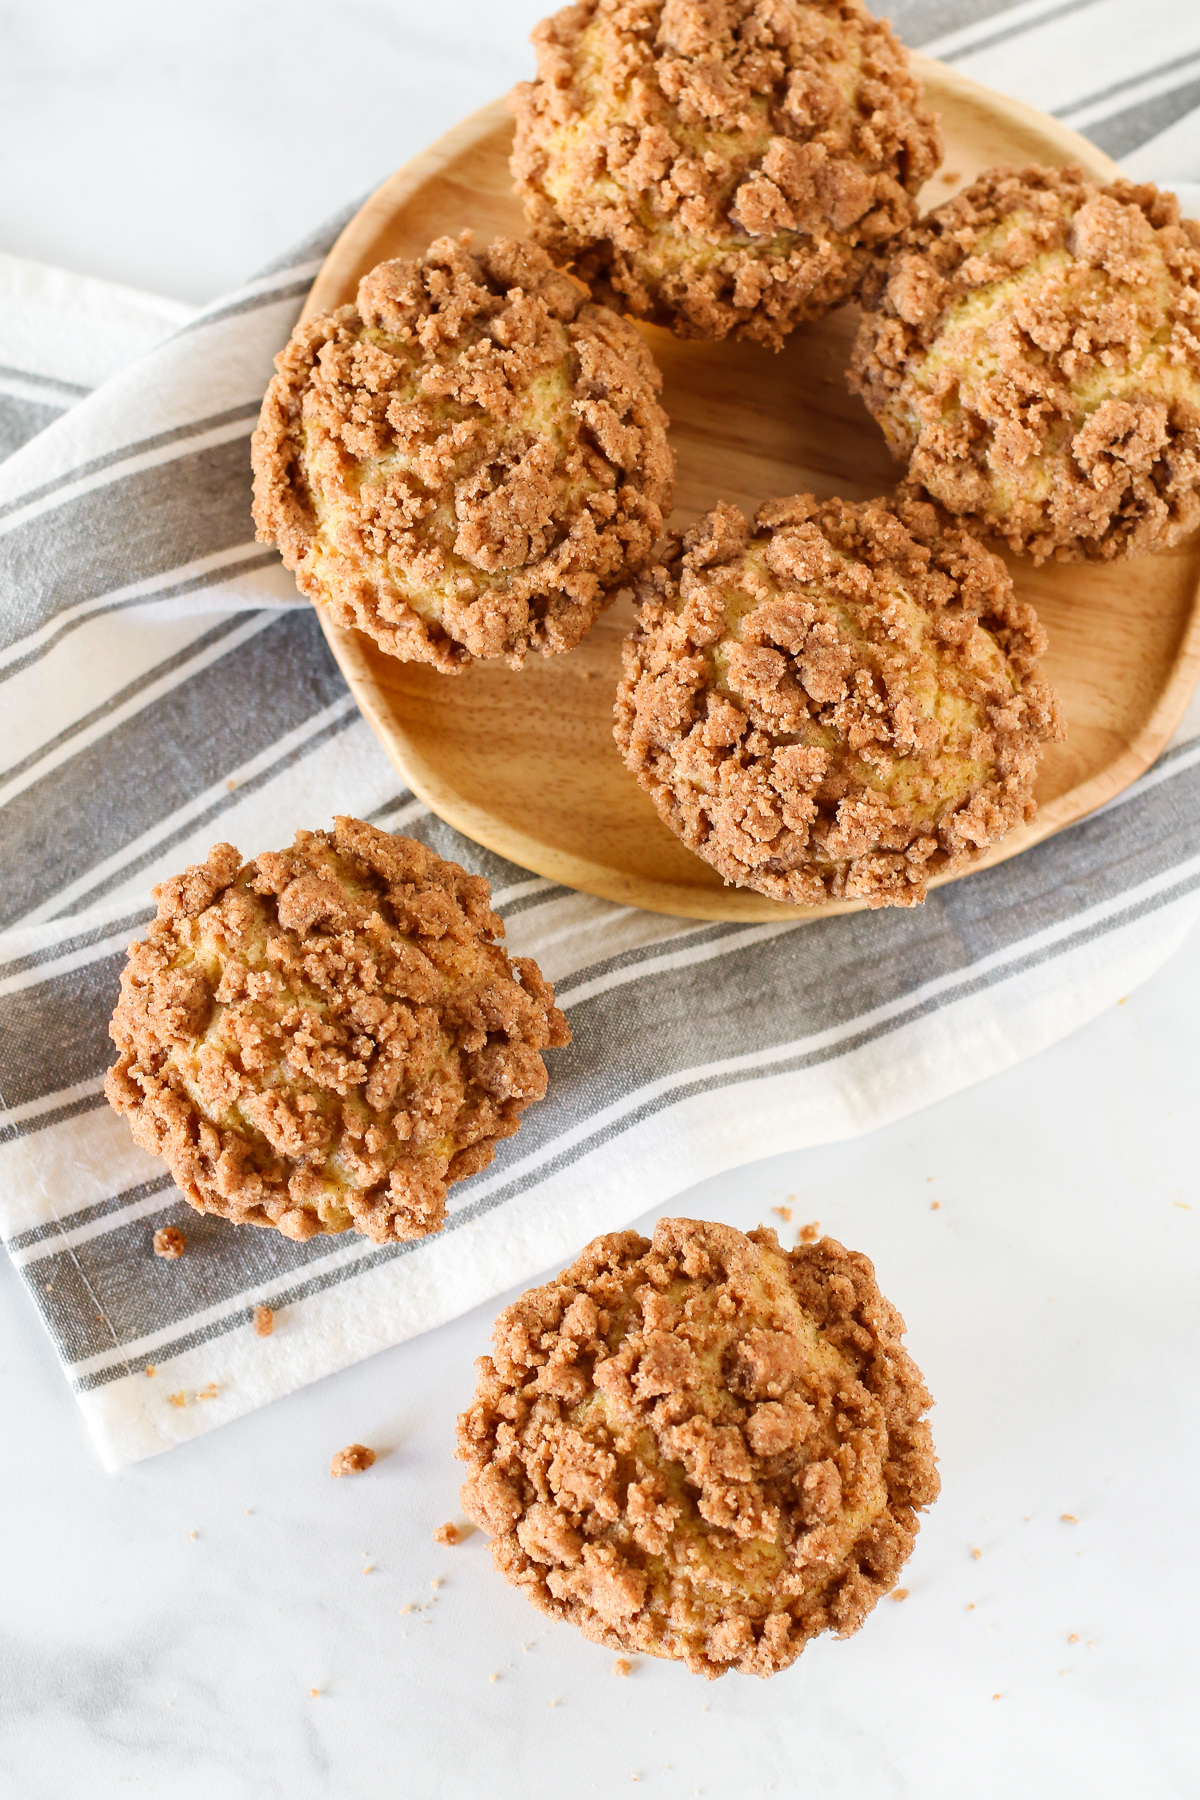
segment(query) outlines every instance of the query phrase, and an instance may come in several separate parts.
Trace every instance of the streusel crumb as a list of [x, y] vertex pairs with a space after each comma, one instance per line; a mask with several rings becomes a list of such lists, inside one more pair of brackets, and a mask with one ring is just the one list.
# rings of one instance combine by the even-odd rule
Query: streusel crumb
[[445, 1546], [456, 1546], [462, 1542], [464, 1534], [461, 1528], [451, 1520], [434, 1529], [432, 1536], [434, 1541]]
[[547, 1090], [542, 1049], [569, 1042], [570, 1033], [534, 961], [510, 961], [498, 941], [505, 926], [490, 910], [488, 884], [415, 842], [343, 816], [331, 832], [299, 832], [292, 848], [244, 863], [232, 845], [216, 845], [205, 862], [155, 888], [159, 914], [143, 942], [132, 945], [110, 1031], [120, 1053], [104, 1089], [142, 1147], [164, 1158], [184, 1195], [197, 1210], [277, 1229], [295, 1240], [353, 1228], [381, 1244], [430, 1234], [444, 1221], [447, 1186], [487, 1166], [499, 1141], [517, 1132], [522, 1110]]
[[159, 1257], [170, 1260], [179, 1259], [186, 1251], [186, 1236], [176, 1227], [164, 1227], [155, 1231], [152, 1242], [154, 1254]]
[[543, 22], [534, 33], [539, 79], [515, 89], [517, 126], [512, 168], [534, 235], [560, 260], [572, 260], [584, 278], [612, 286], [631, 313], [672, 325], [680, 335], [719, 339], [731, 333], [776, 347], [799, 321], [820, 316], [852, 294], [873, 249], [917, 217], [915, 195], [940, 162], [940, 134], [897, 38], [853, 0], [583, 0]]
[[274, 1329], [275, 1317], [273, 1309], [264, 1305], [260, 1305], [253, 1308], [252, 1323], [255, 1334], [261, 1337], [271, 1336]]
[[726, 878], [786, 902], [811, 905], [845, 897], [877, 907], [921, 902], [931, 875], [963, 869], [1014, 826], [1032, 819], [1040, 745], [1064, 734], [1058, 700], [1037, 671], [1047, 641], [1031, 607], [1017, 601], [1004, 563], [929, 503], [886, 499], [859, 504], [801, 495], [766, 503], [753, 531], [738, 509], [723, 502], [641, 578], [639, 626], [624, 645], [624, 676], [617, 695], [615, 736], [626, 761], [670, 828]]
[[352, 1444], [334, 1454], [331, 1461], [330, 1470], [331, 1477], [338, 1478], [368, 1470], [377, 1460], [375, 1451], [360, 1444]]
[[651, 1242], [629, 1230], [596, 1239], [564, 1273], [502, 1312], [494, 1330], [495, 1357], [480, 1357], [476, 1401], [459, 1419], [459, 1456], [471, 1466], [462, 1497], [466, 1511], [491, 1533], [495, 1566], [539, 1608], [612, 1649], [676, 1659], [711, 1678], [731, 1668], [766, 1676], [791, 1664], [811, 1638], [826, 1630], [849, 1636], [894, 1583], [916, 1540], [918, 1510], [934, 1501], [940, 1487], [925, 1413], [932, 1399], [900, 1340], [904, 1321], [879, 1292], [870, 1261], [830, 1240], [785, 1252], [769, 1228], [751, 1232], [685, 1219], [660, 1220]]
[[908, 462], [910, 483], [960, 517], [1040, 561], [1112, 558], [1170, 547], [1200, 524], [1200, 224], [1181, 218], [1175, 196], [1122, 180], [1104, 186], [1086, 181], [1081, 168], [992, 170], [891, 243], [864, 281], [864, 311], [848, 379], [881, 425], [896, 456]]
[[387, 653], [456, 673], [474, 658], [504, 658], [517, 667], [528, 652], [561, 653], [576, 644], [648, 554], [671, 503], [674, 472], [657, 366], [632, 324], [590, 299], [583, 283], [555, 269], [542, 249], [529, 242], [499, 238], [472, 255], [467, 235], [439, 238], [420, 259], [384, 262], [362, 279], [355, 303], [299, 326], [278, 358], [252, 445], [257, 537], [275, 541], [301, 589], [339, 625], [365, 630]]

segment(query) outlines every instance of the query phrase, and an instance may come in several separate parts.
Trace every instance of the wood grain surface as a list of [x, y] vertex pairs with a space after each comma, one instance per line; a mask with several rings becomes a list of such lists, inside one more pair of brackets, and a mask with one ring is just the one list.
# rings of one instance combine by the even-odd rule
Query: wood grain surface
[[[612, 701], [633, 608], [620, 602], [603, 616], [583, 644], [565, 656], [530, 658], [522, 671], [478, 663], [457, 677], [386, 657], [367, 636], [320, 622], [355, 697], [407, 785], [440, 816], [474, 840], [539, 875], [628, 905], [704, 919], [800, 919], [859, 908], [860, 901], [800, 909], [730, 886], [668, 831], [619, 758], [612, 736]], [[1039, 778], [1037, 820], [1004, 839], [980, 866], [1001, 861], [1084, 816], [1128, 786], [1160, 752], [1182, 715], [1200, 671], [1200, 543], [1170, 553], [1107, 566], [1046, 566], [1007, 557], [1019, 596], [1033, 602], [1051, 637], [1046, 670], [1062, 695], [1069, 727], [1068, 741], [1048, 748]], [[723, 497], [751, 512], [767, 497], [803, 491], [863, 500], [890, 490], [899, 476], [877, 428], [842, 380], [858, 315], [851, 307], [797, 331], [778, 355], [751, 344], [684, 342], [655, 327], [642, 327], [659, 363], [679, 468], [674, 525], [686, 524]], [[471, 116], [385, 182], [343, 231], [313, 287], [305, 317], [351, 300], [361, 275], [386, 257], [417, 254], [437, 235], [472, 229], [480, 238], [521, 232], [524, 220], [506, 168], [513, 123], [502, 100]], [[939, 203], [986, 167], [1002, 162], [1080, 163], [1096, 178], [1111, 179], [1116, 168], [1103, 153], [1055, 121], [924, 58], [913, 57], [946, 136], [946, 160], [921, 197], [924, 207]]]

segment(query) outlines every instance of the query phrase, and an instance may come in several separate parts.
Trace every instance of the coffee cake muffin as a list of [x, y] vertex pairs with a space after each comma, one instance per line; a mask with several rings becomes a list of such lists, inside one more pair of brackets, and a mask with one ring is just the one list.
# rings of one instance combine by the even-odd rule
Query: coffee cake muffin
[[1103, 186], [1086, 180], [1081, 169], [993, 169], [892, 242], [864, 281], [864, 311], [848, 379], [883, 428], [895, 456], [908, 463], [911, 483], [964, 520], [1037, 560], [1103, 560], [1170, 547], [1200, 523], [1200, 224], [1181, 218], [1175, 196], [1122, 180]]
[[896, 1580], [915, 1543], [918, 1510], [934, 1501], [940, 1488], [925, 1412], [932, 1400], [900, 1340], [904, 1321], [879, 1292], [870, 1261], [828, 1238], [785, 1252], [769, 1228], [751, 1232], [685, 1219], [665, 1219], [649, 1241], [631, 1230], [597, 1238], [563, 1274], [503, 1311], [494, 1328], [495, 1356], [480, 1358], [476, 1401], [459, 1419], [459, 1455], [471, 1468], [461, 1497], [466, 1512], [491, 1534], [495, 1566], [539, 1608], [611, 1648], [675, 1659], [712, 1678], [732, 1668], [765, 1676], [787, 1667], [821, 1631], [851, 1635]]
[[300, 831], [292, 848], [244, 863], [232, 845], [218, 844], [205, 861], [155, 888], [159, 916], [130, 951], [110, 1032], [121, 1055], [106, 1079], [105, 1093], [144, 1149], [163, 1157], [184, 1195], [196, 1210], [276, 1229], [296, 1240], [353, 1229], [381, 1244], [428, 1235], [443, 1224], [447, 1186], [488, 1166], [498, 1141], [517, 1132], [523, 1108], [547, 1091], [542, 1049], [569, 1042], [569, 1030], [534, 962], [509, 959], [497, 941], [505, 926], [490, 910], [488, 884], [412, 841], [342, 816], [331, 833]]
[[517, 667], [528, 652], [555, 653], [574, 647], [650, 550], [671, 503], [674, 473], [658, 369], [633, 325], [591, 300], [583, 283], [555, 269], [534, 243], [499, 238], [474, 255], [465, 236], [439, 239], [419, 259], [384, 262], [361, 280], [355, 303], [300, 325], [278, 358], [253, 440], [254, 514], [259, 540], [275, 542], [300, 588], [338, 624], [367, 632], [389, 655], [457, 673], [475, 658], [504, 658]]
[[753, 532], [738, 508], [723, 503], [699, 521], [667, 557], [641, 577], [639, 625], [623, 647], [624, 673], [617, 697], [615, 735], [623, 756], [670, 829], [731, 882], [795, 904], [859, 898], [872, 908], [923, 901], [931, 875], [959, 871], [1036, 810], [1033, 793], [1041, 743], [1064, 734], [1058, 701], [1037, 670], [1047, 640], [1031, 607], [1017, 601], [1004, 563], [929, 503], [883, 499], [861, 504], [797, 495], [761, 507]]
[[870, 251], [917, 217], [916, 194], [941, 161], [940, 134], [889, 24], [872, 19], [856, 0], [583, 0], [542, 23], [534, 33], [539, 79], [514, 91], [517, 130], [511, 167], [534, 234], [559, 261], [572, 260], [586, 278], [612, 287], [631, 314], [671, 325], [681, 336], [721, 338], [732, 333], [776, 347], [799, 321], [819, 317], [848, 298], [863, 273]]

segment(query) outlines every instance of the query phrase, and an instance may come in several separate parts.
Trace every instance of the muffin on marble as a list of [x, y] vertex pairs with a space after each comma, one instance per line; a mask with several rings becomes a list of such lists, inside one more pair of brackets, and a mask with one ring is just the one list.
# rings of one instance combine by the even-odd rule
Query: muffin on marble
[[471, 1468], [461, 1496], [465, 1511], [491, 1534], [494, 1564], [539, 1608], [610, 1648], [675, 1659], [712, 1678], [732, 1668], [765, 1676], [787, 1667], [823, 1630], [850, 1636], [896, 1580], [915, 1543], [919, 1510], [940, 1490], [926, 1412], [932, 1401], [901, 1340], [904, 1322], [879, 1291], [870, 1261], [828, 1238], [785, 1252], [774, 1234], [678, 1218], [659, 1221], [652, 1242], [629, 1230], [597, 1238], [563, 1274], [503, 1311], [494, 1328], [495, 1356], [479, 1358], [476, 1400], [459, 1419], [459, 1455]]
[[1003, 562], [928, 502], [885, 499], [859, 504], [800, 495], [763, 505], [752, 530], [738, 508], [722, 502], [638, 582], [642, 604], [635, 633], [625, 641], [614, 734], [625, 760], [671, 830], [731, 882], [795, 904], [859, 898], [874, 907], [919, 903], [933, 874], [958, 872], [1036, 811], [1033, 793], [1041, 744], [1064, 735], [1059, 703], [1037, 668], [1047, 640], [1031, 606], [1018, 602]]
[[536, 244], [500, 237], [473, 255], [468, 235], [439, 238], [422, 257], [383, 262], [360, 281], [356, 302], [299, 326], [278, 358], [253, 440], [254, 514], [259, 540], [275, 542], [301, 588], [335, 623], [367, 632], [387, 654], [457, 673], [475, 658], [504, 658], [518, 668], [526, 654], [563, 652], [575, 646], [649, 552], [671, 503], [674, 472], [657, 366], [633, 325], [591, 300], [583, 283], [557, 270]]
[[543, 1049], [568, 1043], [568, 1027], [534, 961], [508, 958], [497, 941], [505, 926], [490, 910], [488, 884], [413, 841], [342, 816], [331, 833], [300, 831], [292, 848], [244, 862], [231, 844], [217, 844], [204, 862], [155, 888], [159, 916], [130, 951], [110, 1032], [120, 1053], [104, 1092], [143, 1148], [164, 1158], [183, 1195], [199, 1211], [276, 1229], [296, 1240], [353, 1229], [381, 1244], [432, 1234], [444, 1222], [447, 1187], [489, 1165], [498, 1142], [518, 1131], [521, 1111], [547, 1091]]
[[941, 136], [897, 38], [854, 0], [582, 0], [541, 23], [534, 33], [539, 78], [514, 90], [517, 124], [512, 169], [533, 233], [559, 261], [571, 260], [586, 278], [612, 288], [631, 314], [671, 325], [679, 335], [704, 338], [747, 337], [777, 348], [797, 322], [822, 316], [852, 295], [873, 249], [918, 216], [915, 196], [941, 160]]
[[993, 169], [893, 241], [868, 274], [849, 380], [882, 427], [895, 456], [908, 463], [910, 483], [977, 528], [1038, 560], [1108, 559], [1170, 547], [1200, 524], [1200, 223], [1181, 219], [1176, 198], [1148, 185], [1090, 183], [1079, 168], [1056, 169]]

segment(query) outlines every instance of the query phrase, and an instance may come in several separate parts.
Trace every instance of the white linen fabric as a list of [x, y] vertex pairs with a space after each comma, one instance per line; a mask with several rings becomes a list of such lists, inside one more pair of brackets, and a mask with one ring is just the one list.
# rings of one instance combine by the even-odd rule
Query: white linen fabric
[[[532, 876], [455, 834], [405, 790], [353, 704], [308, 606], [250, 525], [248, 443], [266, 382], [340, 219], [253, 282], [202, 311], [0, 256], [0, 617], [0, 1231], [49, 1332], [108, 1466], [144, 1457], [457, 1314], [541, 1270], [703, 1177], [758, 1156], [867, 1131], [1033, 1054], [1116, 1001], [1169, 957], [1200, 911], [1200, 707], [1150, 772], [1103, 811], [1011, 863], [937, 891], [920, 912], [842, 916], [806, 926], [707, 924], [620, 908]], [[409, 833], [490, 880], [510, 951], [539, 959], [575, 1032], [571, 1049], [551, 1053], [552, 1091], [485, 1172], [452, 1190], [448, 1225], [436, 1239], [381, 1249], [361, 1239], [290, 1240], [196, 1215], [102, 1100], [108, 1025], [126, 945], [152, 915], [149, 887], [226, 838], [250, 856], [340, 811]], [[906, 40], [1064, 117], [1144, 176], [1200, 201], [1200, 13], [1190, 0], [1028, 0], [911, 0], [889, 10]], [[288, 1309], [298, 1330], [261, 1340], [248, 1323], [256, 1303]], [[168, 1264], [150, 1254], [155, 1228], [182, 1225], [188, 1254]]]

